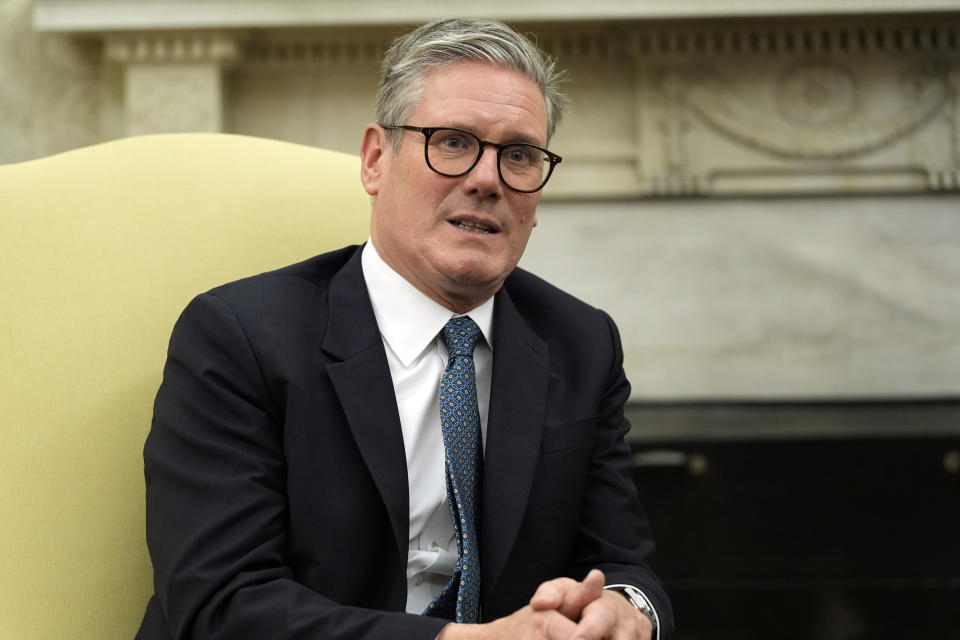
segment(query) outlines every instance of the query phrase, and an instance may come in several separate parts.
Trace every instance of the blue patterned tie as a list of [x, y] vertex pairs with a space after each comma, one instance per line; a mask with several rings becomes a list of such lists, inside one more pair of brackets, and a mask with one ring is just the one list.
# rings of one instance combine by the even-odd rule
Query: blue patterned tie
[[424, 615], [446, 618], [461, 623], [479, 622], [480, 568], [478, 550], [478, 521], [481, 493], [481, 474], [483, 457], [473, 353], [480, 331], [475, 322], [467, 316], [450, 319], [440, 334], [449, 351], [449, 359], [440, 384], [440, 408], [442, 435], [446, 454], [445, 459], [447, 497], [457, 541], [458, 559], [451, 579], [424, 611]]

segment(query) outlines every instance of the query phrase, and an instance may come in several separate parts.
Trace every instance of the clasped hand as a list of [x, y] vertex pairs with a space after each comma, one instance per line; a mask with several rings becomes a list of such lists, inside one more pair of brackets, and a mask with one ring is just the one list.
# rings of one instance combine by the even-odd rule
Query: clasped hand
[[650, 640], [652, 629], [650, 621], [618, 593], [603, 589], [605, 578], [601, 571], [594, 569], [581, 582], [568, 578], [559, 578], [541, 584], [527, 606], [508, 616], [486, 624], [468, 625], [451, 624], [444, 628], [437, 640], [474, 640], [502, 638], [513, 640]]

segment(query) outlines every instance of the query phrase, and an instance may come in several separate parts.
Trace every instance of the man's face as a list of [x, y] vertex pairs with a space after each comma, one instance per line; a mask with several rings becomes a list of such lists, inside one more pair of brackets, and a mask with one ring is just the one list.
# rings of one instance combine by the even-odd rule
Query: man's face
[[[487, 147], [477, 165], [466, 175], [454, 178], [438, 175], [427, 166], [424, 157], [424, 137], [421, 133], [404, 131], [400, 149], [395, 155], [381, 128], [371, 124], [365, 132], [362, 150], [362, 179], [366, 191], [375, 197], [371, 225], [372, 242], [385, 262], [429, 297], [451, 309], [462, 312], [483, 302], [495, 293], [519, 261], [534, 225], [540, 193], [518, 193], [501, 183], [497, 169], [496, 149]], [[487, 63], [465, 62], [432, 71], [427, 76], [419, 104], [405, 123], [383, 123], [431, 127], [446, 126], [468, 130], [482, 139], [500, 143], [527, 142], [546, 147], [547, 116], [544, 102], [538, 86], [524, 74]]]

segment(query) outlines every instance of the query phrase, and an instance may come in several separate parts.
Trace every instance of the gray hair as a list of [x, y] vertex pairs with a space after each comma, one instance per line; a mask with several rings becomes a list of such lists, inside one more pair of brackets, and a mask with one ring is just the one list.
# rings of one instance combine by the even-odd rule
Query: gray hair
[[[433, 69], [468, 61], [489, 62], [524, 74], [537, 84], [545, 102], [547, 117], [547, 140], [551, 138], [560, 120], [566, 99], [558, 87], [567, 74], [556, 68], [556, 62], [541, 50], [529, 39], [502, 23], [490, 20], [453, 18], [438, 20], [424, 25], [394, 40], [384, 56], [376, 102], [376, 115], [378, 123], [385, 125], [403, 125], [421, 98], [425, 77]], [[389, 130], [390, 136], [395, 150], [399, 149], [401, 139], [398, 131]]]

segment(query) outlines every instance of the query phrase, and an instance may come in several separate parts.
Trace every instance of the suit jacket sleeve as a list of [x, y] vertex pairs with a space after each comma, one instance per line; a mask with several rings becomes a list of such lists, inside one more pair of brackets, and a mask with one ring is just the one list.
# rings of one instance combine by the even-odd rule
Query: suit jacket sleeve
[[189, 305], [173, 330], [163, 382], [155, 403], [153, 425], [144, 450], [147, 497], [147, 538], [155, 573], [155, 597], [150, 603], [140, 637], [225, 639], [230, 638], [424, 638], [434, 638], [444, 624], [443, 620], [340, 604], [300, 583], [287, 560], [287, 499], [281, 411], [271, 396], [258, 359], [233, 311], [217, 295], [203, 294]]
[[660, 619], [662, 640], [668, 640], [673, 635], [673, 614], [670, 602], [661, 583], [650, 567], [654, 549], [653, 534], [640, 505], [631, 475], [631, 455], [625, 437], [631, 426], [624, 416], [624, 407], [629, 398], [630, 387], [622, 367], [623, 358], [621, 342], [615, 324], [607, 314], [601, 312], [607, 329], [612, 358], [605, 390], [599, 400], [594, 450], [584, 491], [578, 540], [572, 564], [571, 575], [580, 578], [594, 567], [604, 570], [608, 584], [631, 584], [642, 590], [652, 602]]

